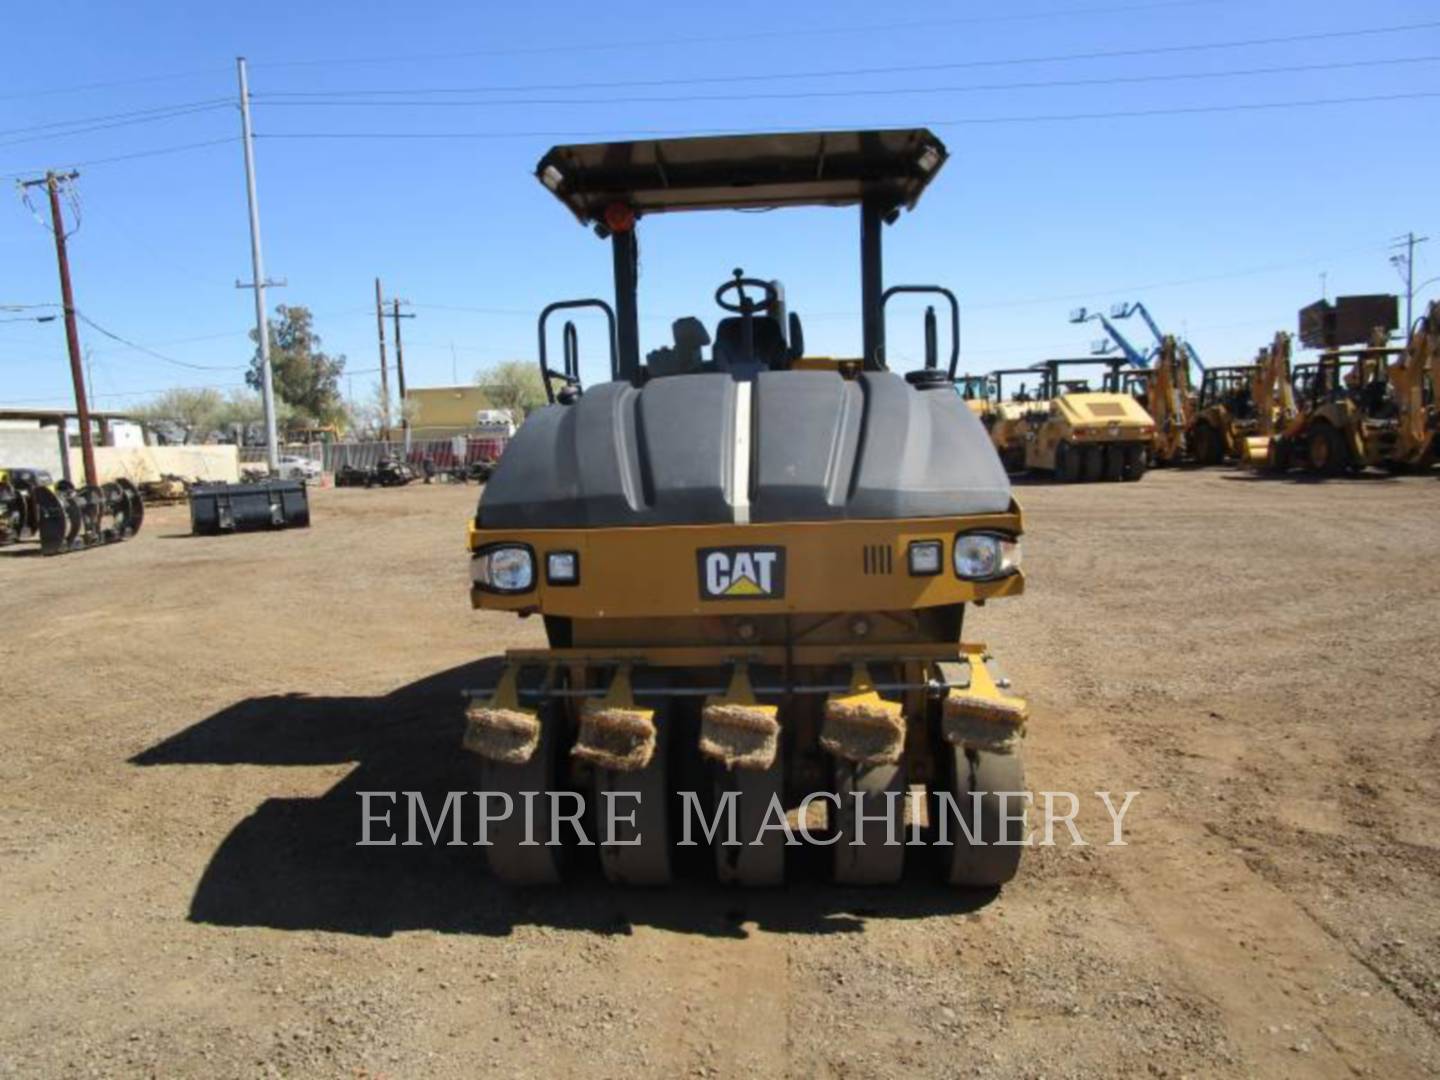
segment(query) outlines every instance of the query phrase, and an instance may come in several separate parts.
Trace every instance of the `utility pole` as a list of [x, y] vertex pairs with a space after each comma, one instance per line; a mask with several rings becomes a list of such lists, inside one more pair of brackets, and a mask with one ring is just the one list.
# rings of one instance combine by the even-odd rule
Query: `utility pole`
[[1414, 268], [1414, 250], [1417, 245], [1428, 240], [1428, 237], [1418, 237], [1411, 231], [1404, 236], [1395, 238], [1392, 247], [1405, 247], [1405, 255], [1393, 255], [1389, 261], [1403, 274], [1406, 288], [1406, 313], [1403, 333], [1408, 335], [1413, 322], [1413, 304], [1414, 288], [1413, 284]]
[[403, 350], [400, 319], [412, 319], [416, 317], [413, 313], [401, 314], [400, 307], [402, 303], [408, 303], [397, 298], [392, 300], [392, 315], [394, 322], [395, 350], [396, 357], [398, 390], [401, 410], [401, 421], [403, 436], [408, 451], [410, 435], [408, 420], [405, 414], [405, 378], [403, 364]]
[[[90, 417], [69, 268], [65, 228], [59, 202], [59, 187], [78, 178], [77, 171], [59, 175], [50, 170], [44, 178], [25, 181], [21, 186], [26, 189], [42, 185], [46, 186], [51, 217], [51, 230], [54, 235], [62, 296], [62, 306], [80, 435], [86, 485], [99, 486], [90, 427]], [[68, 472], [68, 447], [66, 466]]]
[[388, 441], [390, 425], [390, 401], [386, 352], [383, 298], [380, 279], [376, 277], [375, 282], [375, 298], [380, 361], [382, 426], [381, 435], [382, 441]]
[[264, 289], [269, 284], [264, 275], [259, 216], [253, 153], [253, 137], [250, 114], [247, 70], [245, 58], [239, 56], [237, 63], [252, 259], [252, 281], [249, 286], [237, 282], [237, 287], [254, 289], [258, 344], [261, 366], [262, 397], [269, 472], [276, 474], [279, 468], [276, 423], [268, 322]]

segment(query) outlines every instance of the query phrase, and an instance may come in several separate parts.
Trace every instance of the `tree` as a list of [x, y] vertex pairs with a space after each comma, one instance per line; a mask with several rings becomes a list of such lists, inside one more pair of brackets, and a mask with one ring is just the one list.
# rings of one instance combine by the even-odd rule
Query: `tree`
[[176, 388], [163, 393], [136, 411], [138, 418], [145, 424], [171, 438], [178, 436], [180, 442], [187, 444], [205, 439], [224, 423], [225, 401], [217, 390], [206, 388]]
[[[343, 420], [345, 411], [339, 388], [339, 380], [347, 360], [342, 354], [332, 357], [320, 350], [321, 338], [314, 332], [311, 312], [306, 307], [281, 304], [276, 306], [276, 318], [269, 323], [270, 353], [275, 395], [309, 421], [321, 426]], [[260, 390], [263, 384], [258, 348], [245, 378], [251, 389]], [[258, 342], [258, 332], [251, 331], [251, 340]]]
[[518, 424], [528, 413], [542, 407], [547, 403], [544, 386], [537, 365], [528, 361], [512, 360], [502, 362], [476, 373], [476, 380], [493, 406], [498, 409], [509, 409]]
[[222, 404], [221, 415], [221, 422], [223, 426], [237, 425], [246, 428], [263, 423], [264, 416], [263, 402], [259, 395], [237, 388], [229, 393]]

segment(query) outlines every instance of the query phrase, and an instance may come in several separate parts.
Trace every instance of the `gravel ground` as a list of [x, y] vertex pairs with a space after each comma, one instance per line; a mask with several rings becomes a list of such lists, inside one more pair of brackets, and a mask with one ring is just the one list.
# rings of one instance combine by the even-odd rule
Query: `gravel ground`
[[185, 508], [155, 508], [135, 541], [50, 561], [0, 548], [5, 627], [0, 639], [0, 1075], [235, 1076], [1095, 1076], [1430, 1076], [1440, 1072], [1440, 619], [1440, 478], [1376, 478], [1317, 484], [1194, 471], [1152, 473], [1140, 485], [1025, 486], [1027, 595], [972, 612], [966, 636], [988, 640], [1035, 707], [1026, 760], [1036, 790], [1140, 791], [1126, 820], [1128, 847], [1109, 847], [1105, 812], [1087, 793], [1078, 822], [1093, 846], [1037, 848], [999, 896], [957, 895], [918, 881], [883, 891], [839, 889], [805, 879], [778, 893], [747, 895], [692, 882], [661, 892], [620, 892], [587, 878], [560, 892], [509, 893], [484, 877], [475, 848], [357, 848], [359, 791], [459, 788], [457, 689], [488, 677], [504, 647], [541, 642], [538, 624], [468, 609], [462, 534], [475, 489], [318, 490], [308, 532], [191, 539]]

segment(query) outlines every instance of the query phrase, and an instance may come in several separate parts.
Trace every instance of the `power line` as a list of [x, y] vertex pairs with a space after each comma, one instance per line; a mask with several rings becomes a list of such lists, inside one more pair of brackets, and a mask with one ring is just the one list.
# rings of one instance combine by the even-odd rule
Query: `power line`
[[140, 117], [133, 119], [31, 135], [0, 142], [0, 148], [45, 140], [110, 130], [135, 125], [196, 115], [228, 107], [224, 104], [213, 104], [204, 106], [173, 110], [167, 113]]
[[83, 313], [77, 311], [76, 315], [85, 323], [103, 335], [134, 350], [165, 362], [187, 369], [205, 371], [232, 371], [249, 365], [202, 365], [179, 360], [159, 352], [147, 346], [136, 343], [100, 325]]
[[821, 99], [984, 92], [1008, 90], [1084, 87], [1205, 80], [1427, 63], [1440, 60], [1440, 55], [1299, 64], [1214, 72], [1187, 72], [1129, 76], [1025, 81], [981, 84], [771, 92], [736, 94], [730, 93], [683, 95], [643, 95], [599, 98], [591, 97], [567, 98], [405, 100], [401, 98], [366, 100], [354, 98], [337, 99], [268, 100], [270, 106], [311, 107], [388, 107], [493, 108], [555, 105], [572, 106], [607, 106], [622, 104]]
[[1060, 9], [1010, 14], [844, 26], [808, 26], [792, 29], [759, 30], [745, 33], [656, 39], [634, 39], [561, 45], [527, 46], [443, 53], [302, 59], [256, 63], [254, 67], [277, 68], [325, 67], [370, 64], [386, 64], [483, 57], [602, 51], [621, 49], [629, 51], [688, 45], [725, 43], [796, 37], [812, 40], [817, 37], [974, 25], [1032, 21], [1103, 14], [1130, 13], [1220, 4], [1227, 0], [1162, 0], [1162, 2]]
[[7, 101], [54, 96], [149, 83], [197, 78], [202, 76], [219, 75], [221, 68], [211, 69], [196, 69], [186, 72], [151, 75], [30, 91], [0, 95], [0, 100]]
[[150, 116], [174, 111], [228, 103], [228, 99], [212, 98], [145, 109], [69, 120], [57, 121], [0, 131], [0, 137], [71, 126], [95, 124], [108, 121]]
[[375, 95], [491, 93], [592, 89], [618, 89], [785, 80], [856, 77], [874, 75], [905, 74], [1081, 61], [1120, 59], [1199, 52], [1377, 36], [1440, 28], [1440, 21], [1427, 22], [1212, 42], [1187, 42], [1171, 45], [1021, 57], [991, 58], [936, 63], [798, 71], [677, 78], [570, 82], [566, 83], [497, 84], [452, 88], [380, 88], [316, 91], [278, 91], [262, 95], [269, 100], [278, 97], [333, 97]]
[[[113, 163], [172, 154], [237, 142], [237, 135], [197, 142], [164, 147], [142, 151], [69, 163], [71, 168], [84, 168]], [[29, 175], [44, 169], [40, 167], [0, 174], [0, 178], [7, 179]]]
[[[933, 128], [1118, 119], [1260, 111], [1415, 100], [1440, 97], [1440, 90], [1390, 94], [1145, 109], [919, 120], [914, 125]], [[593, 139], [601, 140], [623, 137], [677, 137], [750, 133], [750, 128], [715, 128], [703, 132], [669, 129], [512, 131], [386, 132], [285, 132], [257, 133], [255, 138], [312, 139], [316, 140], [371, 139], [423, 140], [428, 139], [505, 139], [516, 138]], [[775, 134], [808, 132], [816, 129], [781, 129], [770, 129]], [[851, 131], [861, 124], [820, 130]]]

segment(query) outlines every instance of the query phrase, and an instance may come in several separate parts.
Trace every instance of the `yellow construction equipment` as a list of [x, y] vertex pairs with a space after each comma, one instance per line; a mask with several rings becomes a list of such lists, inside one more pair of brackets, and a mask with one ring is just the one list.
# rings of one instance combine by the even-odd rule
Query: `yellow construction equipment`
[[1107, 374], [1105, 386], [1109, 392], [1130, 394], [1152, 418], [1155, 430], [1149, 453], [1150, 464], [1167, 465], [1179, 464], [1187, 458], [1195, 414], [1195, 396], [1189, 377], [1189, 355], [1173, 335], [1165, 335], [1149, 367], [1113, 365]]
[[[527, 416], [483, 493], [468, 535], [474, 607], [543, 617], [549, 648], [511, 650], [496, 686], [471, 690], [465, 743], [491, 814], [484, 851], [493, 873], [510, 883], [558, 882], [565, 857], [594, 852], [609, 881], [656, 885], [674, 877], [682, 834], [709, 851], [718, 880], [753, 886], [781, 883], [796, 829], [808, 842], [831, 843], [832, 873], [842, 883], [896, 882], [908, 861], [923, 859], [957, 886], [997, 886], [1015, 874], [1024, 833], [1019, 747], [1029, 713], [982, 645], [960, 641], [966, 605], [1019, 594], [1020, 510], [980, 421], [955, 388], [958, 333], [945, 370], [928, 340], [925, 369], [896, 375], [885, 364], [885, 300], [898, 292], [929, 292], [947, 303], [958, 328], [958, 303], [940, 286], [883, 286], [881, 231], [916, 203], [948, 155], [934, 134], [920, 130], [710, 137], [554, 147], [538, 163], [537, 178], [585, 225], [612, 243], [615, 305], [594, 298], [550, 304], [540, 318], [540, 367], [552, 404]], [[667, 212], [824, 205], [860, 207], [862, 349], [855, 360], [806, 356], [801, 323], [778, 282], [735, 271], [714, 294], [725, 314], [711, 331], [693, 315], [673, 323], [673, 343], [641, 353], [636, 297], [638, 221]], [[546, 318], [582, 308], [606, 319], [609, 378], [587, 386], [580, 376], [577, 329], [567, 323], [563, 367], [547, 362]], [[585, 823], [596, 848], [566, 844]], [[912, 805], [923, 788], [929, 811]]]
[[1279, 408], [1280, 423], [1273, 440], [1254, 439], [1247, 452], [1252, 463], [1280, 472], [1297, 466], [1327, 477], [1377, 466], [1395, 471], [1427, 466], [1435, 459], [1435, 336], [1433, 319], [1440, 311], [1434, 304], [1428, 315], [1417, 322], [1405, 346], [1390, 345], [1384, 326], [1374, 329], [1368, 347], [1322, 351], [1316, 363], [1295, 368], [1292, 412]]
[[1277, 436], [1289, 430], [1299, 411], [1295, 395], [1291, 362], [1292, 339], [1288, 333], [1278, 332], [1269, 347], [1261, 351], [1257, 361], [1257, 372], [1252, 391], [1255, 418], [1253, 429], [1241, 439], [1241, 463], [1252, 468], [1274, 469], [1279, 468], [1274, 449]]
[[1062, 368], [1072, 365], [1093, 365], [1101, 361], [1091, 358], [1045, 360], [1034, 368], [1043, 374], [1038, 407], [1027, 410], [1021, 423], [1025, 430], [1025, 465], [1028, 471], [1048, 472], [1061, 482], [1139, 480], [1145, 473], [1156, 428], [1154, 419], [1131, 393], [1092, 390], [1087, 379], [1061, 380]]
[[[1026, 453], [1032, 421], [1043, 417], [1048, 410], [1048, 403], [1036, 397], [1029, 387], [1043, 383], [1043, 374], [1031, 368], [998, 369], [984, 376], [964, 376], [964, 383], [972, 396], [967, 398], [967, 405], [982, 421], [1007, 472], [1020, 473], [1027, 470]], [[1021, 377], [1018, 385], [1006, 396], [1007, 378]]]

